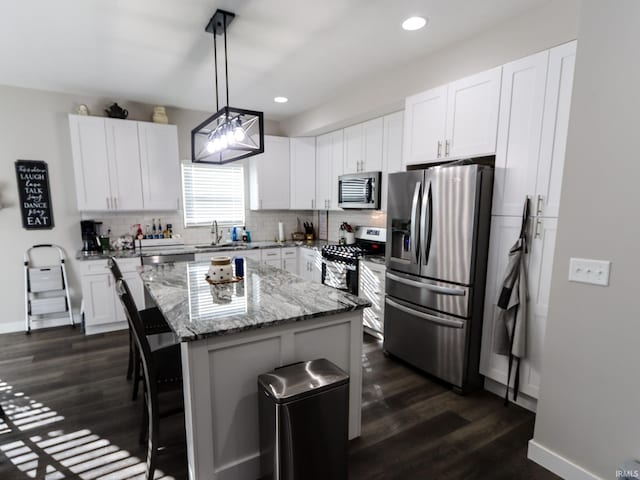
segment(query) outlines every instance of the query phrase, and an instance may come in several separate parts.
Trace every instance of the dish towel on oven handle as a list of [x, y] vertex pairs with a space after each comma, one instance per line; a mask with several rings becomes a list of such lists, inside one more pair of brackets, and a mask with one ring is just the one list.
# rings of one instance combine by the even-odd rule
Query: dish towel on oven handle
[[507, 386], [505, 396], [505, 406], [509, 403], [509, 387], [511, 380], [512, 371], [514, 371], [513, 400], [516, 401], [519, 389], [520, 365], [521, 360], [526, 354], [526, 332], [528, 317], [528, 299], [526, 261], [526, 256], [528, 252], [527, 235], [527, 223], [529, 215], [529, 198], [527, 197], [524, 204], [520, 234], [518, 239], [509, 252], [509, 260], [499, 297], [497, 303], [499, 310], [494, 331], [494, 342], [493, 349], [496, 354], [509, 356]]
[[340, 263], [330, 261], [326, 261], [325, 264], [326, 267], [324, 283], [329, 286], [335, 288], [344, 290], [348, 289], [347, 278], [346, 272], [348, 269], [347, 265]]

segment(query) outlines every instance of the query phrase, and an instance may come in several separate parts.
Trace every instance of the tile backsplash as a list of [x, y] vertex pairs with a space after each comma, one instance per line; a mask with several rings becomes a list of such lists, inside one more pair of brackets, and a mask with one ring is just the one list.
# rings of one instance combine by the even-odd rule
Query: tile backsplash
[[[135, 233], [134, 225], [141, 223], [144, 231], [144, 225], [159, 219], [164, 229], [167, 223], [172, 224], [174, 234], [179, 234], [184, 240], [186, 244], [196, 244], [209, 243], [211, 239], [210, 226], [185, 228], [182, 211], [164, 213], [134, 212], [103, 212], [95, 214], [87, 213], [82, 213], [82, 219], [91, 219], [103, 222], [102, 230], [105, 235], [110, 228], [112, 237]], [[252, 241], [270, 241], [277, 239], [278, 229], [278, 222], [283, 222], [286, 239], [290, 239], [292, 233], [298, 230], [296, 222], [312, 221], [316, 227], [319, 223], [319, 213], [314, 211], [292, 211], [288, 210], [258, 211], [245, 210], [245, 226], [251, 233]], [[386, 214], [380, 211], [351, 210], [345, 211], [328, 212], [328, 241], [339, 241], [339, 228], [342, 222], [349, 222], [353, 227], [361, 225], [384, 227], [386, 223]]]

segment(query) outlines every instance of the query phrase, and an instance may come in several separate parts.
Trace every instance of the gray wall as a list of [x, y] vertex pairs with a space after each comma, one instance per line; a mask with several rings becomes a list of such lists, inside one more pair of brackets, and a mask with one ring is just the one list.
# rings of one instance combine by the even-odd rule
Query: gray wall
[[405, 97], [508, 62], [571, 40], [576, 39], [579, 0], [553, 0], [541, 7], [496, 26], [488, 31], [429, 55], [405, 67], [380, 72], [362, 79], [343, 92], [337, 92], [333, 100], [282, 122], [284, 133], [290, 136], [313, 135], [337, 129], [404, 108]]
[[[602, 478], [615, 478], [615, 469], [623, 460], [640, 457], [640, 311], [638, 274], [640, 270], [638, 206], [638, 187], [640, 183], [640, 142], [638, 114], [640, 103], [640, 64], [638, 60], [640, 4], [637, 0], [586, 0], [582, 6], [574, 89], [555, 258], [549, 320], [547, 326], [541, 390], [536, 419], [535, 441]], [[610, 286], [606, 288], [567, 282], [570, 256], [612, 260]]]

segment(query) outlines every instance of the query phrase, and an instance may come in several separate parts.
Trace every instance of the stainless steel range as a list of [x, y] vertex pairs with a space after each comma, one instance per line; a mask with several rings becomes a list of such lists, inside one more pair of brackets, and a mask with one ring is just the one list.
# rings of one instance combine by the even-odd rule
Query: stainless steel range
[[345, 245], [333, 244], [324, 246], [321, 253], [323, 258], [322, 271], [322, 284], [358, 295], [358, 271], [359, 259], [366, 255], [374, 255], [385, 256], [386, 229], [377, 227], [357, 227], [355, 236], [357, 242], [353, 245]]

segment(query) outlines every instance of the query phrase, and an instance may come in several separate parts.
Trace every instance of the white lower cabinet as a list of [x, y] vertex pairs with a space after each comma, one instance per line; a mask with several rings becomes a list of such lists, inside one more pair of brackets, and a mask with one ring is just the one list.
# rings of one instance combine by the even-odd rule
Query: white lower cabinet
[[[81, 282], [83, 301], [84, 325], [86, 335], [127, 328], [126, 318], [119, 299], [116, 294], [114, 280], [106, 259], [99, 260], [88, 260], [80, 262]], [[137, 272], [137, 268], [140, 264], [139, 259], [120, 259], [118, 264], [131, 291], [137, 307], [142, 310], [145, 306], [144, 301], [143, 283]]]
[[358, 293], [359, 296], [366, 299], [373, 305], [363, 310], [363, 321], [364, 327], [374, 334], [382, 335], [384, 331], [384, 309], [385, 287], [385, 280], [386, 266], [371, 262], [366, 260], [360, 260], [358, 282], [359, 280]]
[[300, 248], [299, 275], [308, 281], [312, 282], [321, 283], [322, 281], [322, 258], [320, 252], [314, 248], [306, 248]]
[[282, 248], [282, 269], [294, 274], [298, 274], [298, 247], [292, 247], [290, 248]]

